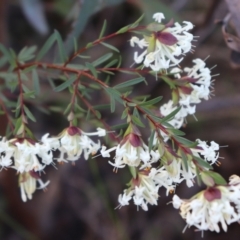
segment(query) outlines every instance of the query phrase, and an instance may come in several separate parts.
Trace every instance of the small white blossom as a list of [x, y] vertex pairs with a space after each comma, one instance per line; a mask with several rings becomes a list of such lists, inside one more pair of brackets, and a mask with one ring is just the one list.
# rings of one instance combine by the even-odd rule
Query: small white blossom
[[29, 172], [33, 170], [35, 171], [39, 171], [43, 170], [46, 165], [41, 163], [40, 162], [38, 157], [40, 152], [39, 149], [38, 144], [34, 141], [30, 139], [21, 139], [15, 138], [17, 139], [13, 139], [9, 140], [9, 145], [11, 148], [13, 153], [12, 156], [14, 159], [14, 164], [13, 168], [14, 168], [20, 173]]
[[155, 151], [151, 150], [150, 152], [148, 146], [144, 143], [139, 133], [135, 133], [131, 132], [131, 133], [127, 134], [120, 143], [116, 146], [112, 148], [107, 150], [105, 146], [102, 146], [101, 153], [102, 157], [110, 157], [110, 152], [115, 151], [115, 153], [114, 162], [109, 161], [110, 164], [116, 168], [121, 168], [125, 167], [125, 165], [136, 167], [140, 166], [140, 170], [146, 167], [150, 167], [152, 163], [157, 161], [160, 156]]
[[[180, 214], [186, 222], [188, 226], [194, 226], [201, 230], [207, 230], [219, 232], [220, 230], [219, 224], [221, 224], [223, 230], [227, 232], [227, 225], [240, 220], [240, 215], [236, 208], [236, 204], [235, 200], [232, 196], [229, 186], [215, 186], [207, 189], [199, 193], [188, 200], [181, 199], [176, 195], [174, 195], [173, 200], [173, 206], [178, 209], [180, 208]], [[238, 189], [238, 196], [240, 193]]]
[[153, 15], [153, 19], [157, 22], [161, 23], [162, 19], [165, 19], [165, 17], [163, 13], [156, 13]]
[[[19, 184], [21, 193], [21, 197], [24, 202], [28, 201], [27, 200], [27, 199], [31, 200], [32, 198], [32, 194], [37, 190], [35, 189], [45, 189], [46, 187], [50, 182], [51, 181], [48, 181], [45, 183], [40, 179], [37, 172], [32, 171], [30, 172], [21, 173], [19, 176]], [[38, 182], [40, 186], [37, 188], [37, 184]]]
[[45, 135], [43, 139], [42, 137], [42, 141], [46, 146], [47, 144], [50, 146], [55, 150], [58, 149], [60, 152], [60, 156], [56, 159], [60, 162], [65, 161], [75, 161], [79, 159], [82, 153], [83, 153], [84, 157], [86, 160], [88, 159], [90, 154], [94, 155], [100, 148], [100, 142], [96, 143], [87, 136], [94, 136], [92, 135], [100, 136], [105, 136], [106, 132], [104, 129], [100, 128], [97, 129], [97, 132], [91, 133], [86, 133], [79, 129], [80, 128], [74, 127], [73, 126], [63, 130], [63, 131], [60, 135], [56, 137], [52, 137], [48, 138], [48, 135]]
[[125, 189], [123, 194], [120, 194], [118, 199], [119, 203], [119, 208], [123, 207], [121, 206], [129, 205], [129, 202], [132, 198], [134, 203], [138, 208], [140, 206], [143, 210], [147, 211], [148, 209], [148, 204], [153, 205], [157, 205], [159, 185], [155, 183], [153, 177], [149, 175], [149, 171], [145, 170], [141, 171], [143, 172], [139, 172], [137, 178], [131, 180], [131, 186], [127, 189]]
[[162, 69], [168, 69], [169, 67], [178, 65], [182, 60], [181, 55], [186, 53], [190, 51], [192, 46], [193, 35], [187, 32], [194, 26], [190, 23], [185, 21], [182, 26], [178, 23], [169, 23], [165, 25], [161, 24], [162, 19], [166, 17], [161, 13], [154, 13], [153, 17], [157, 23], [150, 24], [147, 28], [153, 34], [150, 36], [144, 36], [144, 39], [140, 40], [134, 36], [130, 41], [130, 45], [133, 46], [138, 45], [142, 50], [144, 47], [148, 48], [141, 53], [134, 52], [134, 60], [137, 64], [143, 62], [144, 66], [149, 67], [154, 71], [158, 71]]

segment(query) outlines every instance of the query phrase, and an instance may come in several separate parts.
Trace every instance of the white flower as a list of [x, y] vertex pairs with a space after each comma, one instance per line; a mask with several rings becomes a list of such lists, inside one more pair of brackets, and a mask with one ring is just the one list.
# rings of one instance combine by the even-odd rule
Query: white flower
[[[219, 232], [220, 230], [219, 224], [221, 224], [224, 231], [227, 231], [227, 225], [240, 220], [240, 214], [236, 209], [234, 200], [231, 195], [231, 192], [228, 186], [215, 186], [207, 189], [199, 193], [188, 200], [180, 199], [178, 196], [174, 195], [173, 200], [173, 206], [178, 209], [180, 208], [180, 214], [185, 221], [186, 221], [188, 226], [194, 226], [201, 230], [207, 230]], [[240, 194], [239, 190], [237, 194]]]
[[157, 22], [161, 23], [162, 19], [165, 19], [165, 17], [163, 13], [156, 13], [153, 15], [153, 19]]
[[[30, 172], [21, 173], [19, 176], [19, 184], [21, 193], [21, 197], [24, 202], [26, 202], [28, 198], [29, 199], [31, 200], [32, 198], [32, 194], [37, 190], [35, 189], [45, 189], [46, 187], [50, 182], [50, 181], [45, 182], [47, 183], [43, 183], [41, 179], [39, 177], [37, 172], [32, 171]], [[40, 186], [37, 188], [37, 184], [38, 182]]]
[[148, 204], [155, 205], [157, 205], [159, 185], [155, 183], [152, 176], [149, 175], [149, 171], [148, 170], [144, 170], [139, 172], [137, 177], [136, 179], [132, 179], [130, 183], [131, 186], [127, 189], [125, 189], [123, 194], [120, 194], [118, 199], [119, 203], [119, 208], [123, 207], [121, 206], [129, 205], [129, 202], [132, 198], [134, 203], [138, 208], [140, 206], [143, 210], [147, 211], [148, 209]]
[[[181, 128], [184, 123], [185, 118], [189, 115], [193, 115], [196, 111], [196, 104], [200, 103], [203, 99], [208, 100], [210, 95], [212, 86], [210, 69], [205, 67], [205, 62], [200, 59], [193, 60], [194, 64], [193, 68], [185, 68], [184, 71], [176, 67], [170, 71], [177, 80], [175, 80], [177, 85], [179, 84], [179, 90], [178, 94], [179, 99], [177, 105], [171, 100], [165, 104], [160, 107], [160, 112], [163, 116], [167, 116], [179, 107], [182, 107], [177, 114], [171, 118], [168, 122], [170, 124], [177, 129]], [[166, 141], [168, 140], [168, 136], [161, 132]], [[184, 73], [188, 75], [181, 77], [181, 74], [185, 74]]]
[[219, 148], [219, 144], [213, 141], [210, 142], [210, 146], [208, 146], [206, 142], [199, 139], [197, 139], [198, 144], [197, 146], [201, 148], [193, 149], [192, 148], [192, 152], [195, 153], [197, 152], [198, 153], [202, 156], [203, 156], [204, 159], [212, 164], [214, 164], [218, 158], [219, 156], [219, 152], [218, 154]]
[[40, 171], [44, 169], [45, 165], [40, 163], [39, 158], [39, 148], [37, 143], [30, 139], [17, 138], [9, 140], [9, 145], [11, 148], [13, 153], [12, 156], [14, 159], [14, 164], [13, 168], [15, 168], [19, 173], [29, 172], [33, 170], [36, 171]]
[[168, 195], [170, 191], [170, 193], [175, 191], [175, 187], [176, 187], [172, 177], [169, 174], [164, 167], [162, 167], [158, 169], [154, 168], [151, 168], [149, 175], [149, 176], [159, 187], [163, 187], [166, 188], [166, 195]]
[[115, 151], [115, 153], [114, 162], [109, 161], [110, 164], [116, 168], [122, 168], [126, 166], [124, 165], [127, 165], [135, 167], [140, 167], [140, 169], [151, 166], [152, 163], [157, 161], [158, 159], [159, 154], [153, 151], [149, 151], [149, 150], [148, 146], [144, 143], [141, 137], [139, 132], [134, 133], [132, 132], [124, 136], [124, 137], [120, 144], [112, 148], [107, 150], [105, 146], [102, 146], [101, 153], [102, 157], [110, 157], [110, 153], [111, 151]]
[[9, 146], [9, 142], [4, 138], [2, 138], [0, 142], [0, 155], [1, 153], [0, 160], [0, 166], [3, 168], [10, 167], [12, 164], [12, 160], [11, 158], [13, 154], [13, 150], [11, 146]]
[[134, 36], [130, 41], [131, 46], [138, 45], [142, 50], [145, 46], [148, 48], [141, 53], [134, 52], [134, 60], [137, 64], [143, 62], [144, 66], [149, 67], [154, 71], [158, 71], [162, 69], [167, 69], [171, 66], [175, 66], [179, 64], [182, 60], [181, 55], [190, 51], [192, 46], [191, 43], [193, 39], [193, 35], [187, 32], [194, 26], [190, 23], [185, 21], [182, 26], [178, 23], [173, 24], [171, 22], [165, 25], [161, 24], [162, 19], [166, 17], [161, 13], [154, 13], [153, 17], [157, 23], [152, 23], [146, 28], [152, 33], [151, 36], [144, 36], [144, 39], [140, 40]]
[[91, 133], [86, 133], [77, 127], [71, 126], [66, 129], [56, 137], [48, 138], [48, 134], [47, 136], [45, 135], [43, 139], [42, 137], [42, 141], [45, 145], [47, 144], [52, 147], [52, 149], [56, 150], [57, 148], [60, 152], [60, 156], [56, 159], [60, 162], [68, 160], [69, 161], [75, 161], [79, 159], [82, 153], [83, 153], [84, 157], [86, 160], [88, 159], [90, 154], [96, 154], [96, 153], [100, 147], [100, 142], [96, 143], [88, 137], [88, 135], [92, 136], [94, 135], [101, 136], [105, 136], [106, 132], [104, 129], [99, 128], [98, 127], [97, 132]]

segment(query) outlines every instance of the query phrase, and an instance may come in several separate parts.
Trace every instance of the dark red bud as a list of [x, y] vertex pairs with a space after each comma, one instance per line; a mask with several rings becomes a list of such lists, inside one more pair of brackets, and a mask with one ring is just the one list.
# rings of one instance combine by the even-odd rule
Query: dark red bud
[[138, 147], [142, 145], [142, 143], [141, 138], [137, 135], [133, 133], [130, 133], [128, 136], [129, 141], [132, 146], [134, 147]]
[[177, 38], [170, 33], [168, 32], [158, 32], [156, 33], [155, 34], [156, 38], [162, 43], [166, 45], [171, 46], [177, 43], [178, 42]]
[[77, 134], [81, 135], [81, 130], [78, 128], [74, 126], [72, 126], [68, 128], [67, 131], [70, 136], [73, 136]]
[[39, 179], [40, 177], [39, 173], [32, 170], [32, 171], [29, 172], [30, 176], [36, 179]]
[[137, 178], [133, 178], [132, 180], [132, 184], [135, 188], [136, 185], [137, 187], [140, 186], [141, 181], [140, 180], [138, 176]]
[[193, 90], [191, 87], [182, 86], [181, 88], [181, 92], [187, 95], [190, 95]]
[[204, 195], [205, 199], [209, 201], [210, 202], [215, 200], [216, 199], [221, 199], [221, 191], [219, 189], [214, 187], [212, 187], [208, 188], [208, 189], [204, 191]]

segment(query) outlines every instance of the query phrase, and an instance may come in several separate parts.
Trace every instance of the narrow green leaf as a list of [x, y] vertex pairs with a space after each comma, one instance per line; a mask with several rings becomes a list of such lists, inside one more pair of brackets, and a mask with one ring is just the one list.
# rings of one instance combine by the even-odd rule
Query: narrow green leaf
[[153, 130], [152, 129], [151, 134], [149, 140], [148, 146], [149, 152], [152, 150], [154, 137], [155, 135], [155, 131]]
[[37, 61], [43, 58], [45, 55], [53, 45], [56, 40], [56, 36], [55, 31], [47, 40], [37, 55], [36, 59]]
[[77, 42], [76, 37], [73, 38], [74, 46], [74, 52], [75, 54], [78, 50], [78, 46]]
[[120, 124], [112, 126], [111, 125], [111, 130], [115, 130], [122, 129], [128, 128], [126, 127], [130, 124], [126, 123], [123, 123], [125, 124]]
[[125, 119], [128, 115], [128, 108], [127, 108], [122, 112], [121, 119]]
[[146, 79], [143, 77], [138, 77], [140, 78], [136, 78], [125, 82], [114, 86], [113, 88], [115, 89], [119, 89], [129, 87], [137, 84], [144, 81]]
[[180, 136], [174, 136], [176, 140], [182, 144], [183, 145], [189, 148], [193, 148], [193, 147], [197, 146], [197, 143], [189, 140]]
[[106, 47], [114, 51], [119, 53], [119, 50], [115, 47], [107, 43], [103, 42], [99, 43]]
[[163, 123], [170, 120], [180, 111], [181, 107], [179, 107], [176, 109], [168, 115], [161, 119], [161, 123]]
[[220, 185], [226, 185], [227, 183], [225, 179], [218, 173], [211, 171], [204, 171], [204, 173], [210, 176], [214, 179], [215, 184]]
[[132, 24], [131, 24], [130, 28], [134, 28], [138, 26], [139, 23], [143, 20], [144, 16], [144, 14], [143, 14]]
[[53, 89], [56, 88], [55, 83], [54, 85], [54, 80], [49, 77], [47, 77], [48, 80], [50, 85]]
[[181, 148], [180, 151], [181, 158], [183, 162], [186, 172], [188, 172], [188, 158], [186, 154], [182, 151], [182, 150]]
[[133, 122], [137, 125], [141, 127], [145, 127], [146, 126], [142, 123], [141, 119], [136, 117], [137, 116], [132, 115], [131, 118]]
[[24, 107], [24, 111], [29, 119], [33, 121], [34, 122], [36, 122], [36, 120], [32, 113], [31, 112], [26, 106], [25, 104]]
[[157, 97], [148, 101], [138, 104], [141, 106], [151, 106], [161, 101], [162, 100], [162, 96], [158, 96], [160, 97]]
[[115, 104], [116, 106], [115, 100], [111, 95], [110, 97], [110, 107], [112, 114], [115, 110]]
[[85, 64], [86, 66], [91, 72], [96, 79], [97, 77], [97, 72], [94, 66], [90, 63], [86, 62]]
[[33, 88], [35, 92], [37, 96], [38, 94], [39, 96], [40, 91], [40, 87], [39, 78], [36, 70], [34, 68], [32, 71]]
[[76, 75], [72, 75], [69, 79], [58, 86], [54, 89], [54, 91], [59, 92], [67, 88], [72, 85], [75, 81], [76, 79]]
[[113, 53], [108, 53], [104, 55], [99, 58], [91, 63], [94, 67], [95, 67], [103, 63], [109, 59], [113, 56]]
[[106, 65], [105, 64], [104, 68], [108, 68], [114, 66], [117, 62], [118, 64], [118, 59], [114, 59]]
[[67, 60], [67, 56], [63, 42], [62, 38], [60, 34], [57, 30], [55, 30], [55, 34], [58, 45], [58, 47], [60, 58], [63, 63]]
[[108, 109], [110, 105], [111, 104], [104, 104], [100, 105], [97, 105], [93, 107], [94, 109], [99, 110]]
[[197, 161], [197, 162], [200, 166], [205, 168], [208, 169], [213, 169], [213, 167], [207, 162], [201, 158], [196, 156], [193, 156], [193, 160]]
[[21, 126], [22, 124], [22, 118], [20, 117], [16, 120], [15, 127], [13, 134], [16, 135], [16, 134]]
[[102, 38], [105, 32], [107, 26], [107, 22], [105, 19], [100, 33], [99, 38], [100, 40]]
[[34, 58], [35, 56], [35, 51], [37, 50], [37, 46], [33, 46], [29, 47], [24, 47], [19, 53], [17, 57], [19, 62], [25, 62], [30, 60]]
[[64, 115], [68, 114], [71, 108], [72, 104], [70, 102], [64, 111], [63, 115], [64, 113]]
[[123, 27], [116, 32], [116, 34], [121, 34], [127, 32], [129, 28], [129, 26], [124, 26], [126, 27]]
[[7, 51], [7, 47], [6, 49], [4, 45], [0, 43], [0, 50], [3, 54], [3, 55], [10, 64], [11, 64], [12, 57], [8, 50]]

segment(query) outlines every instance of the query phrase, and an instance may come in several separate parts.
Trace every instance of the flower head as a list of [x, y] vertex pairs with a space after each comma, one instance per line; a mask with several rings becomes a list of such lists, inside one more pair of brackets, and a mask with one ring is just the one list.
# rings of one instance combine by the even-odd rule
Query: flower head
[[[194, 226], [201, 230], [207, 230], [219, 232], [220, 230], [219, 224], [221, 224], [224, 231], [227, 231], [227, 225], [240, 220], [240, 216], [239, 212], [236, 207], [236, 202], [231, 193], [229, 186], [216, 186], [214, 187], [210, 187], [194, 196], [191, 199], [187, 200], [180, 199], [177, 195], [174, 195], [173, 200], [173, 206], [178, 209], [180, 208], [180, 214], [182, 218], [186, 220], [188, 226]], [[240, 194], [239, 190], [237, 194]]]
[[137, 52], [134, 53], [134, 60], [137, 64], [143, 62], [144, 66], [149, 67], [154, 71], [158, 71], [162, 69], [167, 69], [171, 66], [178, 65], [182, 60], [181, 55], [190, 51], [191, 49], [191, 42], [193, 39], [193, 35], [187, 32], [194, 27], [190, 22], [183, 22], [183, 27], [178, 23], [174, 23], [171, 21], [165, 25], [160, 22], [165, 18], [163, 13], [155, 13], [152, 17], [157, 21], [148, 25], [147, 30], [152, 34], [149, 36], [144, 36], [144, 39], [141, 40], [134, 36], [132, 41], [130, 39], [131, 46], [138, 45], [141, 49], [146, 46], [146, 49], [140, 54]]
[[112, 165], [117, 168], [121, 168], [125, 167], [125, 165], [136, 167], [140, 166], [141, 168], [150, 167], [152, 162], [156, 162], [158, 160], [158, 156], [157, 152], [151, 151], [149, 151], [149, 149], [142, 139], [139, 130], [134, 126], [130, 126], [122, 140], [118, 145], [112, 148], [107, 150], [105, 146], [102, 147], [101, 152], [102, 156], [105, 157], [110, 157], [110, 152], [115, 150], [115, 153], [114, 162], [108, 162]]
[[36, 191], [37, 187], [37, 182], [39, 185], [38, 189], [45, 189], [46, 187], [50, 182], [50, 181], [45, 182], [47, 183], [43, 183], [38, 174], [38, 172], [30, 171], [31, 172], [26, 172], [19, 174], [19, 184], [21, 193], [21, 197], [24, 202], [26, 202], [28, 198], [29, 199], [31, 200], [32, 198], [32, 194]]
[[100, 142], [96, 143], [87, 136], [91, 136], [95, 135], [100, 136], [105, 136], [106, 132], [104, 129], [99, 128], [98, 127], [97, 132], [91, 133], [86, 133], [84, 132], [79, 128], [72, 126], [65, 129], [56, 137], [48, 138], [48, 135], [46, 135], [42, 138], [42, 142], [46, 145], [52, 146], [51, 147], [51, 148], [56, 150], [57, 148], [60, 152], [60, 157], [56, 160], [60, 161], [64, 161], [68, 160], [71, 161], [75, 161], [79, 159], [82, 153], [84, 154], [84, 158], [87, 160], [88, 159], [90, 154], [95, 154], [98, 150], [100, 147]]
[[125, 189], [123, 194], [120, 194], [118, 200], [120, 204], [119, 207], [120, 209], [122, 206], [129, 205], [129, 200], [133, 199], [134, 204], [139, 207], [140, 206], [144, 211], [148, 210], [148, 208], [147, 204], [156, 205], [157, 205], [158, 194], [158, 190], [160, 186], [158, 184], [157, 185], [153, 179], [153, 175], [149, 175], [149, 170], [143, 170], [138, 173], [137, 177], [132, 179], [130, 183], [130, 187], [127, 189]]

